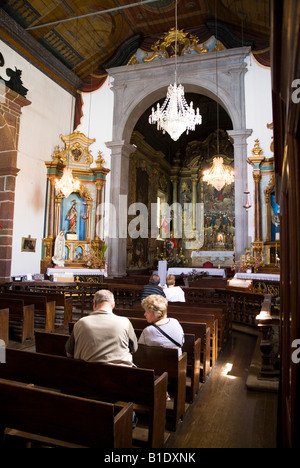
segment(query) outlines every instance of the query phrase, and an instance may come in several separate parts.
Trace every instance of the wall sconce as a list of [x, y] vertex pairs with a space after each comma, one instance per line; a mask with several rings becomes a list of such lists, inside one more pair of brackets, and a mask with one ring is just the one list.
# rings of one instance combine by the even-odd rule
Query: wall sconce
[[251, 202], [251, 197], [250, 193], [247, 188], [246, 189], [243, 193], [244, 193], [243, 200], [243, 209], [244, 207], [247, 213], [249, 209], [250, 209], [252, 205]]

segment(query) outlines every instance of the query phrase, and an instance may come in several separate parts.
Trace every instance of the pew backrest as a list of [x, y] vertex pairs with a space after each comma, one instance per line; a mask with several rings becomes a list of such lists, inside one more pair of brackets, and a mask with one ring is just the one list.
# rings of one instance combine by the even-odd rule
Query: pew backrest
[[[149, 418], [149, 442], [152, 447], [162, 447], [164, 442], [164, 433], [166, 413], [166, 397], [168, 376], [166, 372], [157, 377], [152, 369], [139, 369], [132, 367], [119, 366], [71, 359], [61, 356], [7, 349], [6, 358], [6, 365], [0, 366], [0, 379], [15, 380], [26, 383], [31, 383], [48, 388], [59, 389], [66, 393], [95, 398], [99, 400], [114, 403], [118, 401], [132, 402], [148, 408]], [[59, 341], [62, 350], [69, 336], [39, 332], [41, 335], [54, 337], [52, 351]]]
[[129, 403], [117, 413], [114, 405], [97, 401], [35, 388], [17, 385], [11, 382], [0, 382], [0, 401], [6, 403], [0, 405], [0, 438], [4, 440], [4, 432], [6, 428], [10, 428], [81, 445], [93, 448], [132, 448], [132, 423], [133, 405]]

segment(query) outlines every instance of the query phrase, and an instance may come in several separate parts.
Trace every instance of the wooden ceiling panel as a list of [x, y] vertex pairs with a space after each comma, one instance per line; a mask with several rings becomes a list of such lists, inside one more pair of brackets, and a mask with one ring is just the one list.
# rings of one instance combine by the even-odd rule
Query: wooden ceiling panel
[[[83, 79], [114, 56], [120, 46], [137, 35], [144, 37], [163, 34], [175, 25], [175, 0], [158, 0], [153, 3], [143, 4], [129, 8], [125, 7], [134, 4], [139, 0], [4, 0], [2, 8], [25, 29], [45, 25], [60, 20], [59, 24], [44, 26], [37, 29], [28, 29], [29, 34], [46, 47], [62, 62], [80, 78]], [[237, 30], [247, 33], [248, 39], [251, 34], [267, 41], [270, 35], [269, 18], [269, 0], [178, 0], [178, 25], [179, 29], [195, 28], [206, 24], [207, 20], [214, 20], [226, 22]], [[79, 19], [78, 17], [88, 14], [95, 15]], [[117, 9], [112, 12], [102, 13], [112, 9]]]

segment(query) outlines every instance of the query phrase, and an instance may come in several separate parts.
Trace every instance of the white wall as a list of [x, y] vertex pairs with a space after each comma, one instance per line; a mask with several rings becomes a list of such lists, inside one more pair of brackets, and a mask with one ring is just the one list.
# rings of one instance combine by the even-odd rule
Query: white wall
[[[31, 106], [23, 107], [20, 124], [19, 147], [17, 165], [19, 171], [16, 182], [13, 243], [12, 250], [12, 267], [11, 276], [39, 273], [40, 269], [41, 252], [44, 224], [46, 185], [46, 170], [45, 161], [50, 161], [56, 145], [64, 145], [59, 136], [59, 134], [68, 134], [72, 131], [73, 119], [74, 97], [37, 69], [4, 43], [0, 41], [0, 49], [6, 63], [0, 70], [0, 77], [7, 79], [5, 72], [6, 68], [17, 68], [22, 70], [22, 77], [23, 85], [29, 90], [26, 97], [31, 102]], [[37, 239], [36, 253], [21, 252], [21, 238], [30, 236]]]
[[[95, 143], [90, 146], [90, 151], [96, 161], [99, 151], [101, 151], [105, 160], [104, 166], [109, 169], [111, 168], [111, 151], [106, 147], [105, 142], [110, 142], [112, 139], [113, 117], [114, 101], [114, 95], [110, 87], [110, 80], [108, 78], [101, 88], [92, 93], [83, 93], [82, 95], [84, 104], [83, 107], [83, 116], [80, 125], [78, 125], [77, 130], [83, 133], [90, 138], [94, 138], [96, 139]], [[111, 176], [109, 172], [107, 179], [105, 190], [105, 201], [110, 202], [110, 180]], [[107, 240], [109, 230], [108, 226], [109, 220], [109, 213], [105, 212], [104, 229], [104, 236]]]
[[[273, 123], [271, 83], [271, 72], [270, 68], [264, 67], [258, 64], [252, 56], [248, 56], [246, 61], [248, 70], [245, 76], [246, 124], [246, 128], [254, 130], [252, 134], [248, 139], [248, 157], [252, 155], [252, 150], [255, 144], [255, 140], [259, 138], [259, 145], [263, 151], [263, 155], [266, 159], [274, 156], [270, 150], [270, 146], [273, 134], [273, 130], [268, 129], [267, 124]], [[253, 170], [252, 166], [248, 165], [248, 187], [251, 193], [252, 201], [252, 208], [248, 211], [249, 221], [249, 246], [254, 240], [254, 232], [255, 228], [254, 219], [254, 191]]]

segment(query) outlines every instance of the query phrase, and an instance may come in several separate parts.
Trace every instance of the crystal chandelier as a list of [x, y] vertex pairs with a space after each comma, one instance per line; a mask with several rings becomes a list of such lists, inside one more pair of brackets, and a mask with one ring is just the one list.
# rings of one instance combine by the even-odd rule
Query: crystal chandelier
[[219, 191], [227, 184], [228, 186], [234, 182], [234, 171], [229, 167], [224, 166], [223, 162], [223, 158], [220, 156], [214, 158], [212, 167], [210, 169], [203, 171], [203, 180], [214, 187]]
[[161, 108], [158, 102], [156, 111], [152, 107], [152, 113], [149, 117], [149, 124], [157, 124], [157, 130], [162, 130], [163, 134], [168, 133], [174, 141], [177, 141], [184, 131], [188, 134], [190, 130], [194, 132], [196, 124], [202, 124], [202, 118], [197, 107], [196, 115], [192, 102], [188, 105], [184, 95], [184, 88], [181, 84], [177, 85], [177, 37], [178, 33], [177, 16], [177, 0], [176, 0], [175, 5], [176, 34], [175, 37], [175, 80], [174, 85], [169, 85], [166, 98]]
[[67, 167], [66, 166], [63, 170], [63, 175], [61, 179], [56, 179], [55, 184], [56, 189], [61, 191], [65, 197], [66, 198], [73, 192], [79, 191], [80, 187], [80, 181], [76, 178], [74, 179], [72, 175], [72, 169]]

